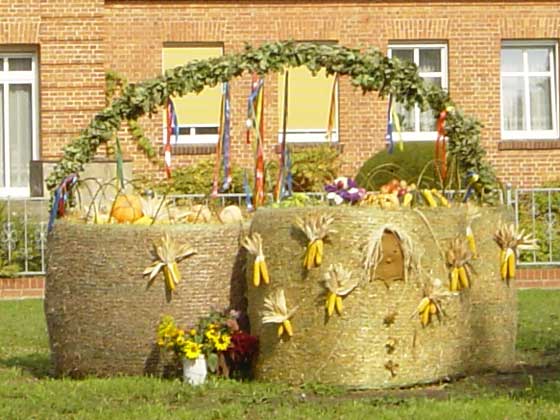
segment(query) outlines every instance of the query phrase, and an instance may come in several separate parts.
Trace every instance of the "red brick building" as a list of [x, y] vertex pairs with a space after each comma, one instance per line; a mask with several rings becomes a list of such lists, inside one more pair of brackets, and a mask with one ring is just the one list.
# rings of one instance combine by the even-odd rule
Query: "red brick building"
[[[28, 194], [29, 160], [55, 160], [62, 148], [104, 105], [104, 72], [112, 68], [134, 82], [153, 77], [180, 60], [242, 51], [245, 42], [256, 45], [273, 40], [332, 42], [351, 47], [374, 48], [417, 62], [423, 77], [448, 89], [458, 106], [484, 123], [483, 144], [502, 181], [528, 186], [560, 178], [555, 169], [560, 162], [558, 79], [558, 41], [560, 37], [560, 1], [316, 1], [312, 0], [284, 1], [237, 1], [5, 0], [0, 3], [0, 138], [2, 142], [0, 191], [4, 194]], [[335, 139], [344, 149], [344, 170], [351, 174], [376, 151], [384, 147], [386, 100], [356, 91], [344, 77], [337, 88], [337, 122]], [[325, 141], [323, 116], [328, 110], [329, 83], [295, 71], [290, 96], [296, 110], [288, 124], [289, 140], [310, 145]], [[190, 110], [179, 116], [181, 146], [175, 148], [175, 166], [205, 157], [216, 149], [216, 111], [201, 112], [216, 103], [218, 94], [209, 91], [199, 98], [187, 99], [179, 106]], [[250, 80], [248, 76], [231, 82], [233, 162], [243, 165], [248, 163], [251, 151], [243, 142]], [[266, 80], [266, 156], [274, 159], [280, 124], [279, 75], [269, 75]], [[406, 141], [435, 138], [432, 121], [414, 110], [404, 123]], [[157, 170], [129, 140], [125, 148], [137, 174]], [[163, 121], [160, 115], [141, 121], [155, 144], [163, 141]]]

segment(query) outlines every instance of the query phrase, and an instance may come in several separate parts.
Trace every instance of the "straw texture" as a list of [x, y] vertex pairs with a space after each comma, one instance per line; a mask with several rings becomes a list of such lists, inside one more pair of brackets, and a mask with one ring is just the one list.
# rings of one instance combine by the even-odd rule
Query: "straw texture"
[[[45, 295], [45, 309], [55, 374], [79, 377], [86, 375], [147, 374], [159, 374], [165, 370], [174, 368], [155, 344], [157, 326], [162, 315], [171, 314], [180, 325], [187, 326], [196, 323], [199, 317], [207, 315], [211, 309], [222, 310], [228, 307], [244, 309], [244, 264], [246, 251], [239, 246], [243, 225], [156, 225], [152, 227], [108, 225], [86, 225], [59, 221], [48, 240], [48, 267]], [[166, 231], [180, 244], [186, 242], [196, 250], [196, 254], [178, 263], [183, 278], [169, 303], [166, 299], [163, 277], [160, 273], [151, 288], [147, 289], [147, 278], [141, 274], [152, 261], [148, 251], [154, 239], [160, 239]]]
[[[504, 208], [481, 208], [482, 216], [471, 223], [481, 257], [472, 263], [476, 273], [472, 279], [472, 288], [442, 300], [442, 307], [446, 314], [440, 323], [435, 317], [431, 324], [423, 329], [415, 309], [434, 279], [440, 279], [447, 290], [448, 272], [441, 252], [456, 235], [466, 233], [466, 208], [438, 209], [423, 209], [421, 213], [408, 210], [391, 211], [374, 209], [342, 207], [259, 210], [252, 221], [251, 231], [261, 233], [271, 281], [270, 285], [254, 288], [250, 283], [252, 272], [247, 270], [249, 314], [253, 334], [260, 336], [260, 353], [255, 369], [257, 379], [293, 383], [310, 381], [368, 388], [392, 387], [425, 383], [481, 370], [510, 368], [514, 364], [516, 329], [516, 290], [501, 281], [499, 273], [499, 250], [491, 238], [499, 220], [509, 221], [512, 215]], [[363, 265], [363, 249], [371, 235], [385, 225], [396, 226], [410, 237], [419, 264], [417, 269], [410, 272], [407, 281], [384, 282], [367, 278]], [[336, 217], [331, 227], [338, 232], [330, 235], [324, 246], [324, 261], [320, 267], [305, 271], [302, 265], [307, 240], [294, 224], [296, 217], [301, 218], [313, 213], [323, 213]], [[360, 285], [345, 298], [342, 316], [334, 315], [328, 320], [325, 314], [325, 289], [322, 283], [324, 275], [330, 264], [340, 263], [360, 278]], [[294, 331], [294, 337], [278, 339], [275, 325], [261, 323], [264, 298], [277, 288], [284, 289], [288, 307], [300, 306], [291, 319]]]

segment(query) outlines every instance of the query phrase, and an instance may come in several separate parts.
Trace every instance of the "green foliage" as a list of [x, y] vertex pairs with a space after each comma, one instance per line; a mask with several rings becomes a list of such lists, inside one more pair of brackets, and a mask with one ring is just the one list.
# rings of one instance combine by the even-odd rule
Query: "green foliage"
[[[211, 159], [205, 159], [194, 164], [181, 167], [174, 169], [172, 178], [159, 181], [152, 181], [148, 178], [143, 178], [134, 183], [141, 189], [151, 189], [161, 194], [204, 194], [206, 195], [211, 193], [215, 167], [215, 162]], [[244, 169], [233, 165], [232, 168], [232, 185], [228, 192], [239, 193], [243, 193], [243, 177]], [[220, 172], [220, 184], [223, 179], [223, 174]]]
[[[293, 182], [293, 188], [294, 192], [323, 192], [325, 184], [331, 181], [336, 177], [340, 167], [339, 157], [340, 153], [334, 148], [327, 145], [298, 149], [292, 149], [290, 153], [292, 164], [291, 170]], [[266, 174], [268, 187], [271, 192], [277, 179], [278, 169], [278, 161], [269, 161], [266, 166]]]
[[380, 187], [395, 178], [406, 181], [409, 183], [417, 183], [422, 173], [423, 186], [430, 187], [437, 185], [437, 179], [433, 165], [434, 153], [434, 142], [411, 142], [405, 144], [404, 151], [400, 151], [397, 147], [391, 155], [385, 150], [379, 152], [366, 161], [359, 170], [356, 176], [356, 181], [360, 187], [366, 188], [368, 190], [379, 190]]
[[[142, 115], [155, 113], [163, 106], [170, 95], [182, 96], [190, 92], [200, 92], [207, 86], [211, 87], [247, 73], [255, 72], [261, 75], [271, 72], [280, 72], [286, 67], [306, 66], [314, 73], [325, 67], [327, 74], [338, 74], [349, 77], [354, 86], [361, 88], [363, 92], [377, 91], [382, 98], [392, 94], [395, 100], [410, 107], [417, 103], [423, 109], [431, 108], [436, 113], [454, 105], [445, 90], [424, 83], [415, 65], [409, 62], [389, 58], [377, 50], [362, 51], [333, 44], [321, 44], [286, 42], [272, 42], [257, 48], [247, 45], [242, 53], [195, 61], [166, 71], [164, 75], [138, 84], [123, 84], [120, 96], [93, 118], [88, 127], [81, 132], [80, 136], [64, 148], [64, 155], [47, 180], [48, 187], [53, 190], [64, 177], [73, 172], [80, 172], [85, 164], [93, 158], [99, 145], [111, 140], [123, 121], [137, 121]], [[484, 182], [490, 182], [493, 178], [490, 166], [481, 160], [483, 153], [479, 141], [479, 125], [475, 120], [464, 117], [460, 111], [452, 111], [446, 125], [449, 141], [449, 156], [457, 161], [456, 167], [464, 171], [473, 169], [480, 172]]]

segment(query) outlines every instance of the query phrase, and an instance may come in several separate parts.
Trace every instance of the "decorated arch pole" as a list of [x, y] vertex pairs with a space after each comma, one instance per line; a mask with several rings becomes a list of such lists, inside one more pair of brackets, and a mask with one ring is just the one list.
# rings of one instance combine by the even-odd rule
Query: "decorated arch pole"
[[[47, 180], [47, 186], [53, 191], [68, 174], [82, 172], [84, 164], [90, 161], [101, 144], [111, 141], [123, 121], [135, 121], [143, 115], [156, 113], [166, 104], [169, 97], [202, 91], [206, 87], [224, 83], [245, 73], [263, 75], [272, 72], [280, 72], [289, 67], [307, 66], [313, 73], [325, 68], [327, 74], [336, 74], [350, 78], [354, 86], [361, 88], [364, 93], [375, 91], [382, 97], [391, 96], [393, 100], [410, 107], [419, 104], [422, 109], [431, 108], [434, 112], [434, 118], [446, 110], [450, 110], [446, 117], [444, 134], [448, 142], [447, 153], [458, 173], [477, 172], [483, 184], [491, 184], [494, 179], [493, 171], [488, 163], [483, 160], [485, 153], [480, 144], [480, 123], [459, 111], [447, 93], [439, 87], [425, 84], [414, 64], [385, 56], [378, 50], [363, 51], [338, 45], [322, 45], [309, 43], [273, 42], [257, 47], [246, 46], [243, 52], [209, 59], [194, 61], [168, 71], [163, 75], [153, 79], [127, 86], [122, 95], [114, 99], [110, 105], [98, 113], [80, 135], [64, 148], [62, 157]], [[461, 180], [458, 176], [456, 188]]]

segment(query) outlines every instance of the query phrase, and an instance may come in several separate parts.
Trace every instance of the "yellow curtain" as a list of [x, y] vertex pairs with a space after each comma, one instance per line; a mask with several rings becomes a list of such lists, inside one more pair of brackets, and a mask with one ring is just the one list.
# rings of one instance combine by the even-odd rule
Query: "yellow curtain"
[[[221, 97], [221, 85], [212, 88], [206, 87], [200, 94], [190, 93], [182, 97], [173, 97], [179, 126], [192, 125], [219, 125]], [[198, 60], [221, 56], [223, 53], [222, 47], [196, 46], [191, 47], [164, 47], [163, 52], [163, 71], [182, 65], [194, 60]]]
[[[288, 114], [287, 127], [288, 131], [293, 130], [326, 130], [328, 122], [332, 88], [334, 76], [327, 76], [324, 68], [314, 76], [305, 66], [289, 69], [288, 100]], [[278, 98], [279, 120], [279, 126], [281, 131], [283, 116], [284, 92], [284, 74], [279, 74], [278, 78], [279, 94]], [[335, 120], [335, 129], [337, 124]]]

